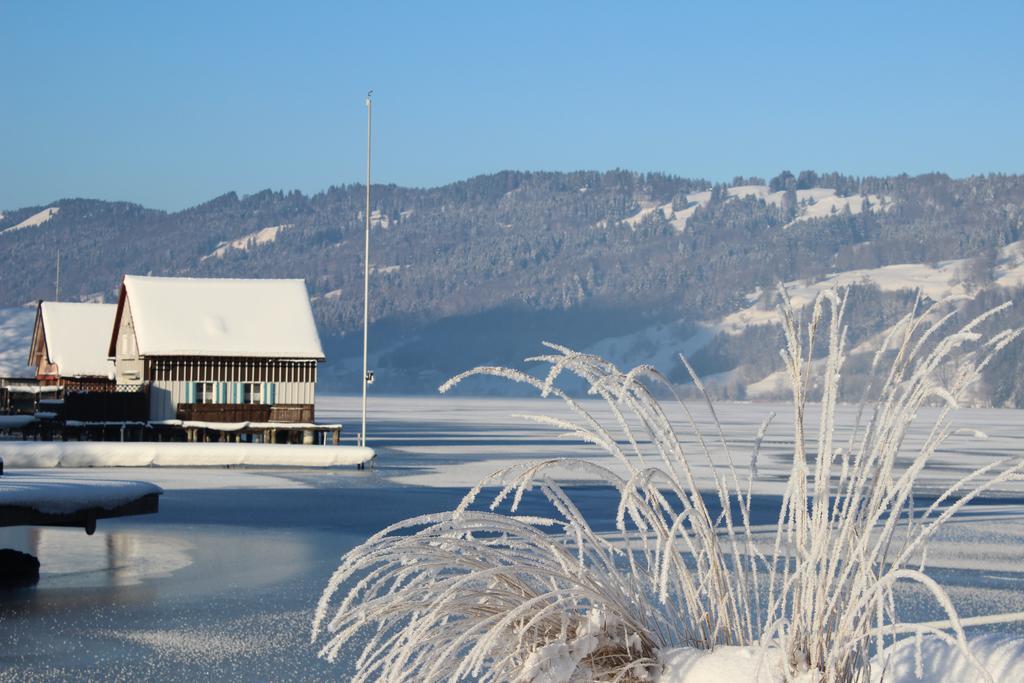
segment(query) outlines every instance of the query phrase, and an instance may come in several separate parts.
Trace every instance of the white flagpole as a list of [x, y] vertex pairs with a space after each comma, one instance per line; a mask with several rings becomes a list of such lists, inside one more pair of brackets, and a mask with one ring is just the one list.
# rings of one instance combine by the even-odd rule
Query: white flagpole
[[366, 101], [367, 113], [367, 144], [366, 179], [365, 234], [364, 263], [364, 320], [363, 353], [362, 401], [361, 420], [361, 428], [359, 445], [366, 446], [366, 414], [368, 371], [368, 306], [369, 284], [369, 252], [371, 219], [370, 215], [371, 209], [370, 197], [371, 187], [371, 141], [372, 119], [372, 90], [367, 93]]

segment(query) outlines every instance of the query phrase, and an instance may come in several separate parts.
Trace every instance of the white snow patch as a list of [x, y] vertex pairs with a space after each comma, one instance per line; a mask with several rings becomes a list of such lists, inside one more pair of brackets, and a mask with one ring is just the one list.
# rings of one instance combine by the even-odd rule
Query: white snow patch
[[279, 225], [266, 227], [237, 239], [220, 243], [215, 250], [201, 259], [201, 262], [211, 258], [223, 258], [227, 252], [234, 250], [247, 251], [252, 247], [274, 242], [282, 231], [293, 228], [295, 224], [283, 224]]
[[[886, 212], [890, 210], [894, 203], [891, 197], [874, 195], [857, 195], [842, 197], [835, 195], [833, 190], [833, 194], [818, 198], [812, 202], [799, 203], [798, 216], [785, 227], [789, 227], [797, 223], [818, 218], [824, 218], [841, 213], [847, 210], [852, 214], [862, 213], [867, 205], [870, 204], [869, 212]], [[798, 203], [800, 202], [798, 190]]]
[[[894, 204], [893, 198], [888, 196], [868, 195], [838, 196], [833, 188], [811, 188], [796, 191], [797, 215], [785, 228], [802, 221], [825, 217], [848, 210], [852, 214], [862, 213], [869, 204], [871, 211], [889, 211]], [[680, 232], [684, 232], [687, 222], [697, 209], [708, 204], [712, 194], [710, 190], [687, 194], [688, 207], [674, 210], [672, 203], [659, 204], [649, 201], [640, 201], [641, 209], [636, 213], [623, 221], [634, 228], [640, 223], [658, 211]], [[727, 187], [726, 192], [729, 199], [752, 197], [765, 201], [769, 205], [780, 207], [786, 193], [782, 191], [773, 192], [765, 185]]]
[[694, 213], [700, 204], [677, 210], [673, 209], [673, 203], [669, 203], [658, 205], [648, 202], [641, 202], [642, 209], [637, 213], [625, 219], [624, 222], [634, 228], [644, 220], [653, 215], [655, 211], [660, 211], [665, 219], [674, 226], [679, 233], [684, 231], [688, 220]]
[[[785, 683], [781, 651], [771, 648], [720, 646], [711, 651], [691, 648], [681, 648], [669, 650], [660, 654], [661, 671], [656, 683]], [[809, 683], [813, 680], [809, 672], [791, 679], [790, 683]]]
[[[888, 651], [885, 657], [876, 658], [872, 674], [872, 683], [959, 683], [981, 683], [988, 680], [964, 655], [959, 649], [933, 637], [922, 639], [920, 678], [917, 674], [915, 643], [913, 638], [901, 641]], [[1012, 681], [1024, 681], [1024, 640], [987, 635], [969, 639], [969, 649], [990, 674], [996, 683], [1008, 683]]]
[[315, 295], [310, 298], [310, 301], [313, 302], [320, 300], [326, 300], [331, 301], [340, 299], [342, 295], [342, 291], [340, 288], [332, 290], [326, 292], [321, 295]]
[[[378, 227], [386, 229], [390, 227], [391, 223], [391, 219], [388, 215], [377, 209], [370, 212], [370, 221], [371, 227]], [[364, 220], [365, 214], [362, 210], [357, 213], [357, 218], [360, 222]], [[404, 211], [400, 213], [400, 218], [406, 217], [406, 212]], [[411, 210], [407, 213], [411, 215]]]
[[0, 234], [5, 234], [21, 230], [26, 228], [37, 227], [48, 221], [60, 211], [59, 207], [50, 207], [39, 212], [33, 215], [21, 222], [13, 226], [0, 231]]
[[136, 442], [84, 442], [0, 441], [0, 458], [11, 468], [94, 467], [128, 467], [255, 466], [328, 467], [366, 463], [375, 456], [371, 448], [352, 446], [324, 446], [281, 444]]
[[[662, 653], [659, 658], [662, 669], [656, 683], [785, 683], [780, 650], [773, 648], [745, 647], [719, 647], [712, 651], [684, 648], [673, 649]], [[904, 639], [872, 661], [872, 683], [979, 683], [988, 680], [958, 648], [933, 637], [922, 639], [920, 668], [918, 672], [915, 638]], [[971, 652], [997, 683], [1024, 680], [1024, 640], [987, 635], [970, 639], [968, 645]], [[808, 683], [817, 679], [809, 671], [789, 680], [793, 683]]]

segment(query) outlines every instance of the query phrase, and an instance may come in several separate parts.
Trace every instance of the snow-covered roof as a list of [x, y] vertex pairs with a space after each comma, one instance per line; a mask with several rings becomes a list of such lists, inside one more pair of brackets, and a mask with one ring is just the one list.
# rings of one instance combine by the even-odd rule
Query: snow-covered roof
[[117, 307], [111, 304], [56, 302], [42, 302], [40, 306], [43, 330], [49, 361], [57, 365], [58, 372], [61, 377], [111, 377], [113, 373], [113, 363], [108, 357], [108, 346]]
[[[140, 356], [208, 356], [320, 359], [324, 356], [304, 281], [300, 279], [233, 279], [156, 277], [125, 275], [119, 307], [124, 307], [126, 298], [134, 325]], [[109, 349], [113, 356], [114, 341], [108, 333]]]

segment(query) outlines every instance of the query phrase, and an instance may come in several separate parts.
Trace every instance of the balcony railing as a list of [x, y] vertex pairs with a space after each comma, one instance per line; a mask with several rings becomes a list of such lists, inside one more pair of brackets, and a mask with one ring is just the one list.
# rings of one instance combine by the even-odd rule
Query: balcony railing
[[217, 422], [224, 423], [253, 422], [300, 423], [312, 423], [314, 419], [314, 406], [309, 404], [284, 404], [272, 405], [250, 404], [193, 404], [179, 403], [177, 407], [177, 419], [185, 421]]

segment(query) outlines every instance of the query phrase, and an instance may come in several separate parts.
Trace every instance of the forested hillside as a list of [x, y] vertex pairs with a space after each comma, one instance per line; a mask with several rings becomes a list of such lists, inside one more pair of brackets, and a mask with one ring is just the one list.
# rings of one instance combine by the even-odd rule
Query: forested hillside
[[[989, 299], [1012, 295], [1013, 278], [997, 281], [1014, 255], [1005, 249], [1024, 238], [1024, 177], [1000, 175], [954, 179], [941, 175], [855, 178], [838, 174], [783, 173], [773, 179], [737, 178], [727, 186], [658, 174], [613, 171], [564, 173], [505, 172], [429, 189], [375, 186], [371, 256], [374, 365], [383, 391], [430, 390], [447, 375], [480, 362], [512, 363], [534, 352], [545, 339], [591, 349], [644, 330], [644, 344], [619, 343], [623, 362], [638, 362], [685, 343], [705, 374], [719, 374], [737, 396], [776, 368], [777, 355], [759, 361], [774, 327], [727, 329], [716, 322], [768, 299], [777, 282], [816, 283], [836, 273], [878, 270], [894, 264], [919, 264], [945, 277], [946, 290], [986, 291]], [[267, 190], [244, 198], [230, 193], [184, 211], [168, 213], [125, 203], [72, 199], [2, 212], [0, 228], [0, 307], [53, 296], [57, 249], [61, 252], [61, 298], [110, 300], [124, 273], [199, 276], [306, 278], [331, 361], [323, 376], [337, 391], [357, 388], [356, 357], [360, 338], [364, 188], [348, 184], [311, 196]], [[911, 300], [892, 280], [869, 277], [880, 311], [894, 311]], [[891, 320], [876, 310], [855, 334], [868, 337]], [[1020, 403], [1021, 390], [1003, 387], [1001, 402]], [[941, 264], [956, 259], [955, 273]]]

